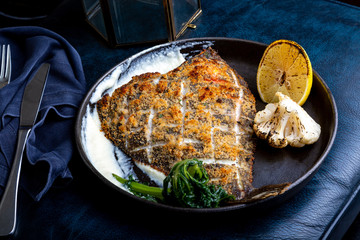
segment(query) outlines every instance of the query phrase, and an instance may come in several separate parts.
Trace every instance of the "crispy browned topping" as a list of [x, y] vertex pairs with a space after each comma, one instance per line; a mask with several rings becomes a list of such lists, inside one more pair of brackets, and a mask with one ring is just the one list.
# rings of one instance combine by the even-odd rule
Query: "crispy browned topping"
[[252, 136], [252, 126], [255, 113], [255, 100], [243, 79], [221, 59], [213, 49], [208, 49], [166, 74], [148, 73], [136, 76], [127, 84], [119, 88], [111, 96], [105, 95], [97, 104], [97, 109], [105, 136], [118, 146], [136, 162], [140, 162], [164, 173], [168, 174], [173, 164], [183, 159], [196, 158], [204, 161], [212, 183], [219, 184], [238, 199], [242, 198], [247, 190], [251, 187], [253, 158], [255, 146]]

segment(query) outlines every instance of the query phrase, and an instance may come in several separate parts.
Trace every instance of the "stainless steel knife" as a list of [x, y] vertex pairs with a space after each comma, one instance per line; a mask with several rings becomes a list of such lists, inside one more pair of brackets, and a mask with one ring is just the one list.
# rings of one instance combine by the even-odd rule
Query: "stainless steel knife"
[[48, 74], [51, 64], [43, 63], [25, 88], [21, 105], [20, 114], [20, 121], [18, 133], [17, 146], [13, 163], [6, 187], [0, 203], [0, 236], [6, 236], [14, 233], [16, 224], [18, 185], [19, 181], [22, 158], [23, 153], [28, 136], [36, 120], [41, 102]]

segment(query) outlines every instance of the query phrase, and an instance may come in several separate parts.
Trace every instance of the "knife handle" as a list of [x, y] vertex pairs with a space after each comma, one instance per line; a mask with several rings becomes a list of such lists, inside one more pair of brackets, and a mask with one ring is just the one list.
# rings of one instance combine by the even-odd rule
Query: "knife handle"
[[6, 187], [0, 203], [0, 236], [6, 236], [14, 233], [15, 229], [16, 222], [17, 204], [17, 197], [19, 180], [22, 158], [23, 153], [28, 135], [31, 129], [20, 129], [18, 132], [17, 146], [15, 155], [13, 163]]

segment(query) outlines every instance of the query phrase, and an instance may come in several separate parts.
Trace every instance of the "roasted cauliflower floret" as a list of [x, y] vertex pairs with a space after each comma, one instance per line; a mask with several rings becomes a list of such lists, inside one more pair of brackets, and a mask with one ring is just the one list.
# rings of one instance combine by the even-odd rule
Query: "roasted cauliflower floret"
[[271, 103], [267, 104], [264, 110], [257, 112], [254, 121], [254, 130], [257, 136], [262, 139], [267, 140], [270, 145], [277, 148], [282, 148], [288, 145], [295, 147], [302, 147], [306, 144], [312, 144], [317, 141], [321, 132], [321, 126], [311, 118], [306, 111], [289, 97], [277, 91], [276, 95], [279, 99], [279, 103]]

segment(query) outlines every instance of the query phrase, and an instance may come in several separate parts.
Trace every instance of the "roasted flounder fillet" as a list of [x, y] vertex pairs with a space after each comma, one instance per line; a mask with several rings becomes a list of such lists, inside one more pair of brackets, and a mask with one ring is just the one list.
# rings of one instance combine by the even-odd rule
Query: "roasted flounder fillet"
[[244, 79], [233, 70], [213, 49], [209, 48], [185, 62], [177, 68], [165, 74], [155, 73], [148, 73], [133, 77], [129, 83], [115, 90], [111, 96], [105, 94], [97, 103], [97, 109], [101, 123], [101, 128], [107, 138], [122, 150], [138, 164], [144, 164], [167, 175], [174, 164], [180, 160], [195, 158], [203, 161], [212, 183], [221, 186], [230, 194], [234, 195], [238, 200], [244, 198], [247, 192], [252, 189], [252, 168], [255, 148], [252, 125], [255, 114], [255, 100]]

